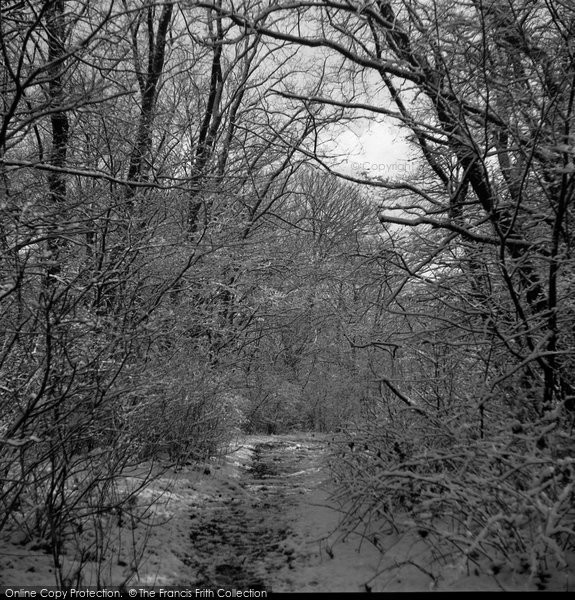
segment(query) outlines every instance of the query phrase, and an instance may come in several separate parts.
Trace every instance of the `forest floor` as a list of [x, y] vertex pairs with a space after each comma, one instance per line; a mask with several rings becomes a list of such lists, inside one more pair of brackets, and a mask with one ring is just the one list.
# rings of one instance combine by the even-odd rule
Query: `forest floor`
[[[496, 575], [475, 575], [448, 561], [433, 562], [431, 550], [419, 539], [385, 534], [386, 553], [379, 552], [368, 540], [373, 537], [375, 525], [361, 535], [337, 530], [342, 514], [332, 499], [334, 490], [325, 461], [328, 450], [328, 438], [302, 434], [277, 436], [252, 436], [241, 439], [227, 454], [204, 465], [167, 471], [137, 497], [146, 512], [145, 522], [115, 525], [114, 541], [107, 550], [108, 561], [99, 564], [85, 555], [81, 562], [71, 546], [64, 557], [63, 570], [73, 575], [82, 567], [81, 585], [118, 586], [135, 589], [168, 586], [182, 586], [196, 590], [265, 590], [279, 592], [394, 591], [477, 590], [537, 590], [528, 574], [520, 575], [503, 569]], [[0, 541], [0, 587], [22, 587], [55, 585], [51, 557], [31, 540], [25, 542], [15, 534]], [[575, 573], [552, 573], [546, 589], [574, 590]], [[133, 548], [142, 549], [135, 556]]]

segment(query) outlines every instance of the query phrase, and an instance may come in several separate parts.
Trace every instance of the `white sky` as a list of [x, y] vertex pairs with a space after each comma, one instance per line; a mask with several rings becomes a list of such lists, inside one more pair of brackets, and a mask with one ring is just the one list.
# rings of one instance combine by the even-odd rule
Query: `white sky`
[[365, 121], [361, 123], [357, 122], [352, 126], [343, 128], [335, 136], [334, 144], [330, 149], [338, 158], [334, 163], [339, 165], [337, 170], [350, 175], [360, 175], [364, 172], [370, 175], [376, 175], [391, 177], [399, 173], [404, 173], [410, 164], [409, 160], [413, 153], [413, 148], [405, 139], [406, 131], [403, 131], [391, 124]]

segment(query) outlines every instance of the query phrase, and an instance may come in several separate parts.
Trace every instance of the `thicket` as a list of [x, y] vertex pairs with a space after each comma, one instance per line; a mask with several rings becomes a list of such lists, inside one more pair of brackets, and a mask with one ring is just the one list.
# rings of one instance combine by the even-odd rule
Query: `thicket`
[[[573, 130], [575, 17], [570, 3], [525, 0], [317, 2], [303, 3], [151, 2], [147, 0], [13, 0], [0, 5], [0, 534], [17, 530], [52, 554], [59, 585], [79, 581], [84, 562], [110, 558], [110, 516], [138, 520], [137, 490], [125, 488], [125, 472], [145, 466], [142, 487], [164, 466], [203, 459], [222, 450], [239, 431], [277, 433], [292, 429], [345, 430], [346, 442], [333, 467], [349, 502], [349, 527], [384, 521], [392, 534], [414, 533], [443, 559], [494, 571], [501, 560], [544, 581], [548, 560], [563, 564], [573, 549], [574, 271], [571, 224], [575, 178]], [[405, 134], [413, 152], [399, 170], [392, 155], [374, 171], [356, 172], [348, 159], [344, 132], [360, 131], [385, 119]], [[81, 564], [72, 568], [61, 558], [70, 543], [81, 550]], [[81, 539], [87, 527], [93, 534], [87, 547]]]

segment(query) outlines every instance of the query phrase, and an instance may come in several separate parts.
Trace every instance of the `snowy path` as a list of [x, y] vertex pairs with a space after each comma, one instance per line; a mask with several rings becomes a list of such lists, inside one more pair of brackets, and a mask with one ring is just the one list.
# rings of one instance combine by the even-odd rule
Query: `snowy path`
[[[224, 468], [212, 474], [212, 494], [198, 506], [192, 517], [190, 535], [191, 548], [185, 562], [196, 575], [185, 582], [200, 588], [263, 589], [280, 592], [364, 592], [379, 589], [404, 589], [406, 580], [389, 571], [390, 561], [385, 564], [382, 555], [367, 540], [356, 534], [343, 535], [337, 528], [341, 515], [330, 498], [331, 493], [329, 473], [325, 460], [328, 449], [327, 440], [309, 435], [247, 438], [235, 464], [237, 478], [229, 477], [229, 471]], [[411, 583], [417, 589], [425, 589], [430, 582], [418, 572], [410, 574]], [[381, 578], [382, 568], [386, 575]]]
[[249, 461], [242, 466], [243, 473], [237, 482], [223, 482], [222, 489], [216, 497], [209, 499], [202, 511], [192, 519], [190, 537], [193, 549], [193, 559], [190, 565], [200, 576], [194, 583], [197, 587], [213, 588], [228, 587], [277, 590], [298, 587], [303, 583], [297, 575], [298, 567], [305, 567], [321, 558], [323, 553], [330, 560], [325, 550], [326, 538], [337, 523], [338, 514], [326, 506], [327, 492], [321, 489], [326, 477], [322, 462], [325, 443], [312, 439], [291, 439], [287, 436], [264, 438], [253, 446]]

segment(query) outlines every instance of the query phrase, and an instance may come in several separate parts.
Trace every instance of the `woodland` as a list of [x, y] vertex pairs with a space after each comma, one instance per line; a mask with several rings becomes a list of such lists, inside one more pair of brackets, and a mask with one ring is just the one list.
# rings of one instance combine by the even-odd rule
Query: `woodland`
[[[415, 531], [425, 542], [448, 544], [475, 565], [493, 555], [542, 580], [549, 561], [564, 565], [575, 544], [575, 299], [575, 258], [572, 253], [575, 174], [575, 8], [569, 0], [2, 0], [0, 7], [0, 533], [15, 529], [44, 540], [60, 586], [62, 545], [110, 510], [129, 515], [132, 496], [119, 485], [127, 469], [136, 465], [193, 463], [215, 454], [239, 433], [336, 432], [353, 451], [334, 456], [332, 469], [349, 502], [349, 520], [359, 526], [376, 515], [396, 531]], [[349, 169], [350, 157], [338, 139], [386, 123], [409, 143], [409, 156], [398, 159], [391, 151], [384, 169]], [[100, 529], [92, 554], [105, 553], [107, 531]]]

